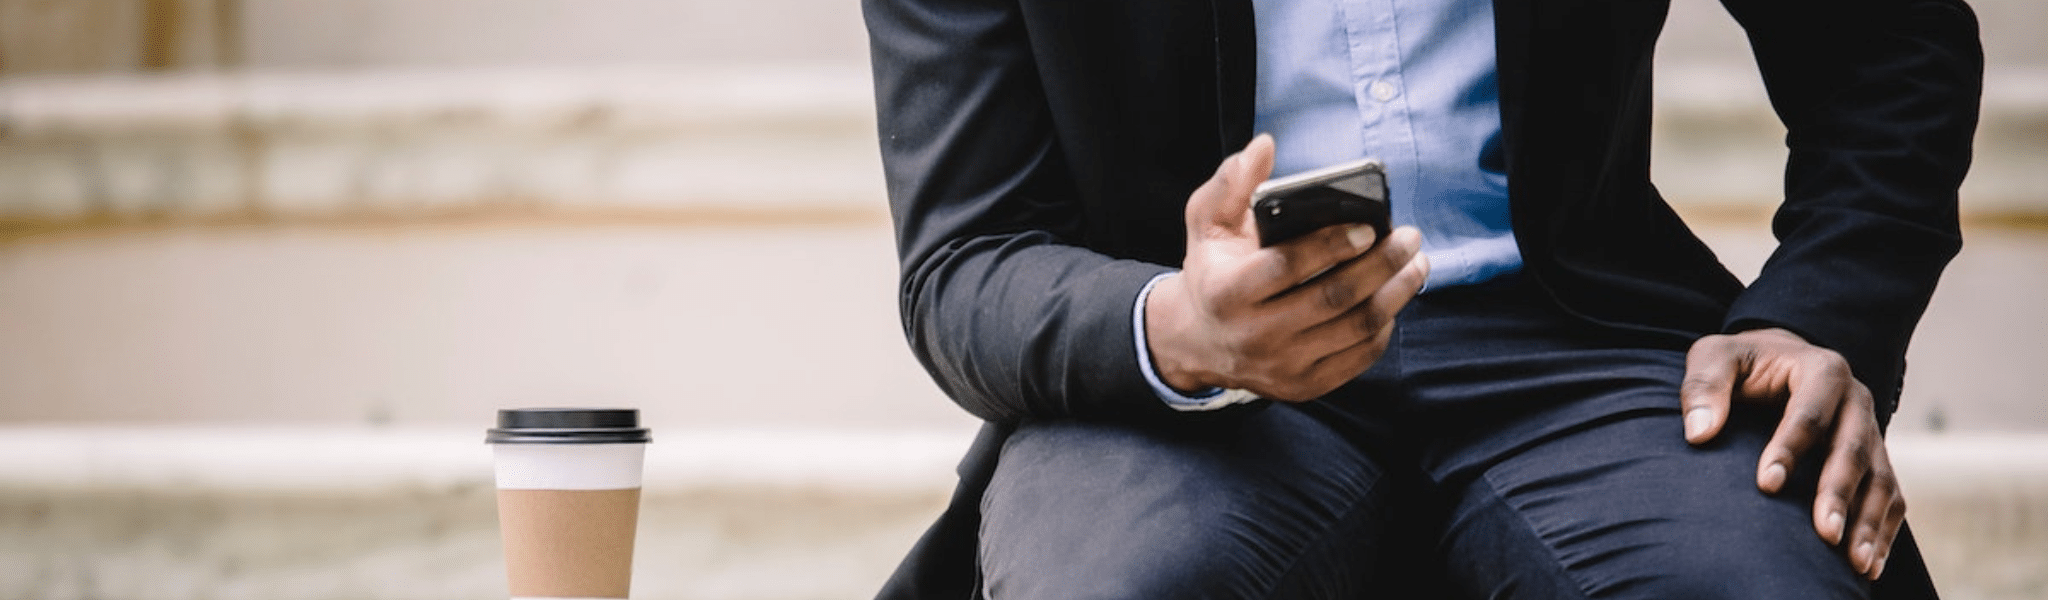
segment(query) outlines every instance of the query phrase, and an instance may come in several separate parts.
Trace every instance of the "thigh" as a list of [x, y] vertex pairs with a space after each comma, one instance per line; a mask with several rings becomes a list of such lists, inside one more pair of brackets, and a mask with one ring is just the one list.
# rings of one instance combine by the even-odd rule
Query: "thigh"
[[1820, 539], [1811, 527], [1812, 469], [1793, 476], [1798, 485], [1775, 497], [1758, 492], [1755, 485], [1757, 459], [1777, 420], [1776, 412], [1748, 407], [1739, 409], [1716, 442], [1697, 448], [1684, 443], [1674, 385], [1669, 409], [1639, 409], [1608, 415], [1560, 431], [1497, 460], [1454, 493], [1458, 501], [1443, 538], [1449, 572], [1475, 598], [1863, 598], [1868, 588], [1839, 554]]
[[1374, 580], [1390, 480], [1384, 468], [1340, 426], [1311, 414], [1320, 408], [1279, 404], [1189, 432], [1075, 421], [1024, 424], [1008, 440], [984, 499], [980, 559], [985, 591], [990, 598], [1350, 598]]

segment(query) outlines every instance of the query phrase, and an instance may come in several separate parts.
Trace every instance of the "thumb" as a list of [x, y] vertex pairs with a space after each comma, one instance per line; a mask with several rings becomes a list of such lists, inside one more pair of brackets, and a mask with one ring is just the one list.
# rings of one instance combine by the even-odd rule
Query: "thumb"
[[1734, 389], [1743, 369], [1740, 349], [1726, 336], [1707, 336], [1695, 342], [1687, 353], [1686, 370], [1680, 391], [1685, 437], [1692, 444], [1704, 443], [1716, 436], [1726, 421]]
[[1269, 134], [1261, 134], [1253, 139], [1243, 150], [1224, 159], [1213, 176], [1190, 196], [1185, 215], [1190, 241], [1216, 237], [1249, 234], [1250, 197], [1256, 186], [1270, 177], [1274, 154], [1274, 142]]

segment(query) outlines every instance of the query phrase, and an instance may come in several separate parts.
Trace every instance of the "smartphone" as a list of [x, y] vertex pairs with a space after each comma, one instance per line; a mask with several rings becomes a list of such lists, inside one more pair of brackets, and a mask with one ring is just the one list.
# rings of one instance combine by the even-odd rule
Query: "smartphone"
[[1390, 223], [1387, 183], [1382, 162], [1368, 158], [1321, 168], [1264, 182], [1256, 188], [1252, 196], [1252, 208], [1262, 247], [1276, 245], [1330, 225], [1345, 223], [1370, 224], [1375, 230], [1379, 240], [1389, 235]]

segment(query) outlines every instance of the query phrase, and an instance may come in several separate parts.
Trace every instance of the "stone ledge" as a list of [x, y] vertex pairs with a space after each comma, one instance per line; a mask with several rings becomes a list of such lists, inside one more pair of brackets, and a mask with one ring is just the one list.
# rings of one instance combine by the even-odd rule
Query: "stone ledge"
[[[456, 488], [491, 485], [491, 455], [482, 435], [484, 429], [311, 427], [160, 426], [150, 427], [84, 426], [0, 427], [0, 488], [60, 490], [114, 489], [149, 492], [213, 491], [313, 494], [384, 488]], [[724, 429], [696, 431], [656, 431], [647, 456], [646, 486], [649, 494], [735, 488], [826, 488], [859, 493], [945, 490], [953, 483], [952, 468], [972, 437], [972, 431], [932, 431], [870, 432], [819, 430]]]
[[[807, 125], [872, 126], [874, 97], [867, 70], [824, 63], [774, 63], [749, 65], [587, 68], [511, 67], [452, 69], [390, 69], [367, 71], [274, 71], [195, 73], [171, 75], [17, 75], [0, 82], [0, 132], [21, 137], [171, 133], [246, 128], [285, 131], [350, 131], [368, 127], [458, 126], [550, 130], [601, 127], [690, 130], [797, 123]], [[1760, 79], [1752, 67], [1714, 62], [1681, 62], [1661, 65], [1655, 93], [1660, 112], [1676, 117], [1677, 122], [1762, 119], [1775, 125]], [[2008, 115], [2034, 120], [2048, 114], [2048, 67], [1994, 67], [1987, 72], [1983, 109], [1989, 117]]]
[[[0, 427], [0, 532], [0, 597], [52, 600], [488, 599], [505, 597], [488, 450], [478, 429]], [[951, 469], [973, 432], [658, 431], [650, 449], [636, 562], [636, 599], [815, 599], [870, 595], [942, 505], [952, 482]]]
[[537, 131], [608, 129], [624, 131], [696, 131], [787, 126], [815, 128], [822, 124], [872, 135], [872, 89], [865, 71], [810, 64], [790, 63], [723, 67], [502, 68], [312, 72], [230, 72], [169, 75], [20, 76], [0, 82], [0, 132], [19, 137], [154, 135], [242, 130], [281, 133], [351, 132], [436, 127]]
[[2048, 436], [2011, 434], [1897, 436], [1888, 446], [1909, 502], [1909, 517], [1944, 596], [1955, 600], [2048, 598]]
[[874, 139], [871, 90], [863, 71], [796, 64], [725, 68], [502, 69], [490, 70], [203, 74], [166, 76], [20, 77], [0, 82], [0, 218], [53, 220], [169, 218], [187, 220], [254, 214], [283, 219], [367, 215], [424, 215], [479, 209], [687, 210], [696, 207], [838, 208], [882, 206], [882, 173]]
[[[479, 429], [404, 429], [205, 427], [0, 427], [0, 531], [0, 597], [137, 599], [493, 598], [503, 595], [487, 456]], [[637, 598], [848, 598], [869, 594], [938, 510], [953, 482], [951, 470], [971, 431], [754, 431], [659, 431], [651, 449], [636, 582]], [[2039, 598], [2048, 585], [2048, 438], [2040, 435], [1902, 436], [1892, 443], [1893, 457], [1911, 497], [1915, 526], [1947, 595], [1963, 599]]]

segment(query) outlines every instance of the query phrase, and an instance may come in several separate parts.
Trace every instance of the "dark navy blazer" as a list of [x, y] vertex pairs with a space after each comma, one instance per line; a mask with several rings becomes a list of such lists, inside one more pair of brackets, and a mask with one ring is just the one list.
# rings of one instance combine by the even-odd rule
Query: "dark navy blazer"
[[[972, 584], [978, 495], [1008, 425], [1029, 418], [1070, 417], [1145, 421], [1217, 417], [1176, 413], [1157, 400], [1136, 365], [1130, 311], [1137, 292], [1152, 276], [1177, 266], [1185, 248], [1182, 209], [1189, 193], [1252, 137], [1255, 29], [1249, 0], [863, 0], [873, 59], [881, 145], [901, 261], [900, 310], [911, 349], [951, 399], [991, 424], [963, 464], [961, 495], [892, 581], [887, 597], [965, 597]], [[1781, 245], [1748, 287], [1729, 274], [1664, 201], [1649, 180], [1652, 55], [1669, 0], [1495, 0], [1500, 95], [1513, 224], [1530, 279], [1588, 325], [1639, 332], [1645, 345], [1683, 349], [1701, 335], [1775, 325], [1841, 353], [1876, 397], [1881, 421], [1895, 409], [1908, 340], [1946, 263], [1960, 247], [1957, 190], [1969, 165], [1983, 67], [1975, 17], [1961, 0], [1723, 0], [1748, 35], [1774, 109], [1788, 130], [1784, 199], [1772, 224]]]

